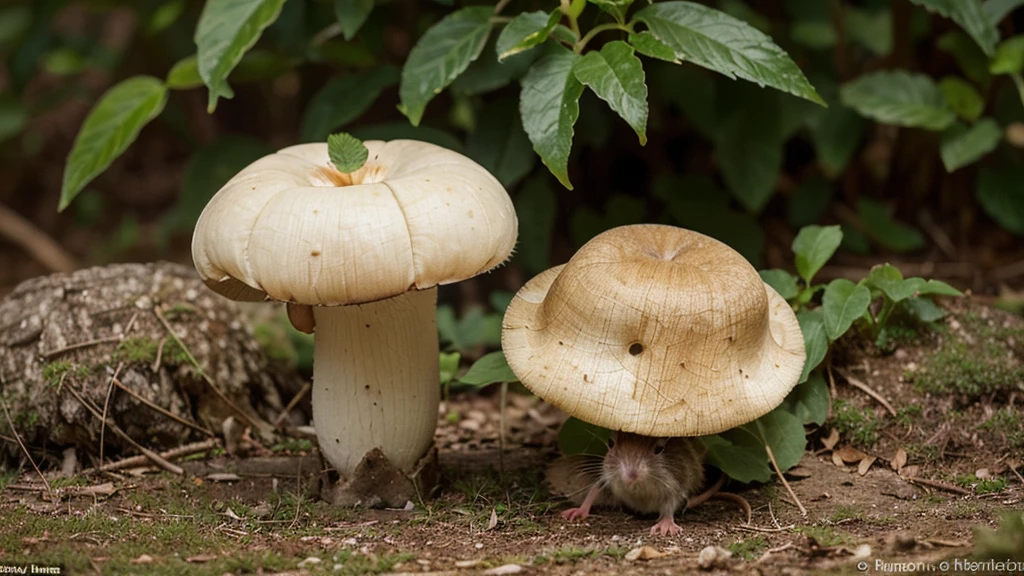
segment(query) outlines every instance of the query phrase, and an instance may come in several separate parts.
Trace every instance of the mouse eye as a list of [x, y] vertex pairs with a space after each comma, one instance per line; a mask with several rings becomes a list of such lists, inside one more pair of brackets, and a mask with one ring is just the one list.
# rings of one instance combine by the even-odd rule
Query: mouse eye
[[654, 454], [661, 454], [664, 450], [665, 449], [664, 445], [655, 445], [654, 448]]
[[609, 438], [607, 441], [607, 446], [609, 449], [614, 447], [614, 445], [615, 443], [613, 438]]

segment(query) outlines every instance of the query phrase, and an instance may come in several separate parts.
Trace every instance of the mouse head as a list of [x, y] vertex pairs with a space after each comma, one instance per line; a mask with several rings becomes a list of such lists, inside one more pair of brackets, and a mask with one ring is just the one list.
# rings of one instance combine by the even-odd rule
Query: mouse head
[[605, 473], [608, 481], [630, 486], [647, 482], [649, 478], [662, 468], [659, 464], [663, 456], [668, 439], [648, 437], [624, 432], [614, 432], [608, 441], [608, 451], [605, 457]]

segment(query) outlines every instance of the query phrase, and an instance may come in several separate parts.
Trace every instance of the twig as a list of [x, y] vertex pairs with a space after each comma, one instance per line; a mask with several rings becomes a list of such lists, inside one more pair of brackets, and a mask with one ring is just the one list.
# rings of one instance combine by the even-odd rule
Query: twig
[[[159, 456], [169, 461], [178, 458], [207, 451], [215, 448], [220, 445], [219, 439], [213, 438], [208, 440], [184, 445], [159, 453]], [[144, 465], [151, 460], [145, 455], [133, 456], [109, 463], [100, 467], [83, 470], [80, 474], [85, 475], [98, 472], [107, 472]]]
[[161, 338], [158, 347], [155, 359], [151, 369], [155, 374], [159, 370], [161, 363], [163, 350], [166, 342], [166, 338]]
[[[106, 423], [113, 432], [117, 434], [159, 466], [170, 472], [179, 475], [184, 475], [184, 470], [168, 461], [156, 453], [142, 446], [136, 442], [128, 435], [117, 426], [114, 422], [111, 421]], [[78, 392], [74, 387], [69, 385], [67, 388], [86, 409], [98, 418], [103, 418], [98, 410], [89, 404]]]
[[123, 368], [124, 362], [119, 363], [109, 381], [105, 398], [101, 420], [99, 455], [99, 465], [103, 466], [105, 439], [105, 426], [107, 419], [109, 403], [113, 388], [113, 383]]
[[[771, 519], [776, 528], [782, 528], [778, 521], [773, 511], [772, 504], [770, 500], [768, 502], [768, 508]], [[749, 520], [748, 523], [749, 525]]]
[[52, 494], [52, 490], [47, 480], [34, 461], [23, 442], [14, 425], [5, 401], [0, 398], [0, 407], [2, 407], [11, 431], [30, 463], [46, 487], [46, 492]]
[[510, 495], [506, 486], [506, 481], [504, 461], [505, 443], [505, 426], [507, 398], [508, 382], [502, 382], [499, 397], [500, 401], [499, 418], [499, 475], [503, 491], [505, 492], [507, 503], [510, 509], [512, 508]]
[[835, 369], [842, 377], [846, 379], [848, 383], [864, 392], [874, 399], [888, 411], [892, 417], [897, 417], [897, 412], [889, 402], [865, 383], [853, 377], [848, 373], [839, 369]]
[[61, 246], [48, 235], [22, 216], [0, 203], [0, 235], [4, 236], [27, 252], [40, 263], [53, 272], [69, 272], [75, 269], [77, 265], [73, 257]]
[[1017, 470], [1015, 466], [1011, 462], [1007, 462], [1007, 464], [1009, 468], [1012, 472], [1020, 481], [1023, 486], [1024, 484], [1024, 476], [1021, 475]]
[[211, 389], [215, 392], [217, 396], [236, 412], [253, 428], [257, 430], [262, 430], [258, 423], [226, 396], [226, 394], [218, 388], [212, 379], [200, 365], [185, 345], [178, 337], [164, 316], [160, 307], [156, 305], [153, 309], [154, 314], [165, 328], [170, 336], [178, 345], [185, 354], [190, 363], [198, 372]]
[[302, 387], [289, 402], [284, 408], [274, 422], [274, 427], [280, 427], [281, 423], [291, 411], [311, 389], [311, 382], [305, 382]]
[[937, 225], [931, 215], [928, 211], [922, 211], [918, 219], [921, 226], [945, 255], [952, 260], [957, 259], [956, 248], [949, 236], [942, 228]]
[[108, 337], [100, 338], [74, 344], [63, 347], [56, 350], [44, 353], [40, 356], [47, 360], [53, 357], [78, 349], [106, 343], [120, 342], [123, 338], [122, 336], [110, 336]]
[[495, 4], [494, 14], [500, 14], [505, 7], [512, 1], [510, 0], [500, 0]]
[[295, 514], [291, 523], [289, 529], [293, 528], [297, 523], [301, 508], [301, 502], [302, 498], [301, 489], [301, 474], [302, 466], [301, 468], [301, 462], [297, 465], [296, 478], [296, 507]]
[[794, 492], [782, 472], [778, 465], [772, 450], [767, 442], [765, 442], [764, 447], [771, 463], [777, 475], [801, 512], [801, 516], [807, 516], [808, 512]]
[[[830, 398], [835, 397], [837, 393], [835, 381], [831, 365], [831, 361], [826, 364], [826, 371], [829, 382], [831, 395]], [[830, 402], [831, 405], [831, 399]]]
[[735, 525], [734, 528], [745, 531], [767, 533], [779, 533], [794, 529], [796, 525], [792, 524], [787, 526], [776, 528], [764, 528], [747, 524], [749, 525]]
[[771, 556], [773, 554], [779, 553], [787, 550], [795, 548], [794, 542], [787, 542], [786, 544], [773, 548], [766, 550], [754, 563], [762, 563], [768, 560]]
[[118, 378], [114, 377], [111, 382], [143, 404], [183, 425], [200, 432], [209, 437], [215, 437], [214, 433], [207, 429], [176, 415], [143, 397], [122, 383]]
[[997, 281], [1004, 281], [1016, 278], [1024, 274], [1024, 259], [1016, 262], [995, 268], [991, 271], [990, 276]]
[[970, 491], [951, 484], [914, 477], [904, 477], [904, 480], [911, 483], [930, 487], [945, 491], [968, 496], [973, 495]]

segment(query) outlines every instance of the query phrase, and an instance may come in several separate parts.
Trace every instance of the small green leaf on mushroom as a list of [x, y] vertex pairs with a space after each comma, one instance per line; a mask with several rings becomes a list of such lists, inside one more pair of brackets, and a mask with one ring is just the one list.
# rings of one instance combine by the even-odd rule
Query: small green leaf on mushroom
[[342, 173], [350, 173], [356, 171], [364, 165], [368, 157], [368, 149], [360, 140], [347, 133], [330, 134], [327, 140], [329, 157], [333, 165]]

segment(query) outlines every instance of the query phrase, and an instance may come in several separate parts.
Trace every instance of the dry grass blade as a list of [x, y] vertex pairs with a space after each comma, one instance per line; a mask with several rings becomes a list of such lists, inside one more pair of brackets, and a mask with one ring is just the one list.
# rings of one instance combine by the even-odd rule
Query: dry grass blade
[[[220, 446], [220, 441], [215, 438], [199, 442], [193, 443], [185, 445], [159, 453], [159, 456], [169, 461], [177, 458], [207, 451]], [[106, 472], [139, 466], [142, 466], [151, 461], [146, 455], [134, 456], [106, 464], [100, 467], [83, 470], [81, 474], [85, 475], [97, 472]]]
[[2, 407], [10, 429], [26, 457], [44, 484], [48, 493], [52, 493], [52, 490], [47, 480], [38, 467], [23, 442], [15, 427], [9, 412], [6, 402], [0, 399], [0, 407]]
[[193, 429], [209, 437], [213, 437], [216, 435], [209, 430], [172, 413], [158, 405], [146, 399], [125, 385], [115, 376], [112, 379], [112, 383], [122, 390], [127, 393], [140, 402], [163, 415], [185, 426]]
[[853, 377], [847, 372], [836, 369], [837, 372], [851, 385], [866, 393], [884, 407], [889, 414], [893, 417], [897, 417], [897, 412], [889, 402], [877, 392], [863, 382]]
[[807, 510], [796, 495], [788, 481], [785, 479], [784, 475], [778, 465], [773, 452], [767, 442], [765, 442], [764, 447], [777, 476], [784, 486], [803, 516], [807, 516]]
[[274, 420], [274, 426], [279, 427], [283, 421], [291, 411], [311, 389], [311, 382], [305, 382], [302, 387], [282, 410], [278, 417]]

